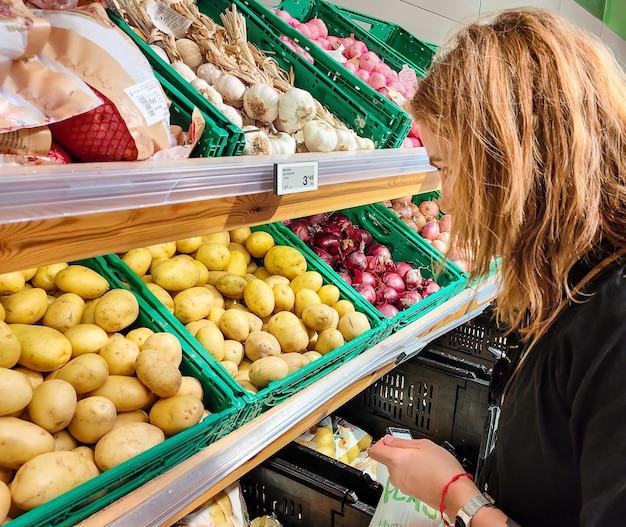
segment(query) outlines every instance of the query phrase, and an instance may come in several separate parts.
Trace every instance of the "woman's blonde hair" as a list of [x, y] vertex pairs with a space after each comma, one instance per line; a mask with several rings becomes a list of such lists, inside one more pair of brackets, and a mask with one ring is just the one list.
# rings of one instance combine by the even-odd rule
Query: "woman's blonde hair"
[[441, 48], [411, 102], [411, 113], [449, 146], [450, 166], [456, 177], [451, 198], [455, 234], [460, 248], [473, 255], [473, 277], [485, 276], [494, 256], [501, 257], [502, 290], [496, 301], [497, 317], [512, 330], [519, 330], [526, 340], [532, 340], [543, 333], [556, 306], [564, 299], [574, 298], [568, 276], [578, 260], [596, 260], [626, 246], [626, 75], [609, 50], [598, 39], [574, 27], [551, 12], [541, 9], [513, 9], [503, 11], [487, 23], [474, 23], [460, 31], [449, 45]]

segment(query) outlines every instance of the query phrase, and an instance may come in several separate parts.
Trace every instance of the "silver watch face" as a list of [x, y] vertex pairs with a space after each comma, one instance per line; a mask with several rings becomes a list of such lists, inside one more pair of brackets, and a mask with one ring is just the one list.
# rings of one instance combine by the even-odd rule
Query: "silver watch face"
[[469, 516], [462, 508], [457, 514], [457, 516], [455, 522], [455, 527], [468, 527], [470, 526], [471, 516]]

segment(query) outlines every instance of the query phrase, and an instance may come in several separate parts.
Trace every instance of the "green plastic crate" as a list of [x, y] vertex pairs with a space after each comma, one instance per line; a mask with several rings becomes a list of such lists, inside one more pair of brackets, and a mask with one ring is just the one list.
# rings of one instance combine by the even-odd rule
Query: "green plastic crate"
[[[201, 12], [218, 21], [220, 13], [235, 6], [246, 19], [249, 40], [262, 50], [272, 52], [272, 56], [286, 72], [293, 68], [296, 87], [307, 90], [349, 128], [361, 136], [372, 139], [377, 148], [396, 148], [401, 146], [411, 127], [412, 117], [404, 110], [388, 99], [377, 92], [312, 42], [277, 16], [273, 11], [255, 0], [200, 0], [196, 3]], [[308, 52], [314, 60], [313, 65], [279, 39], [283, 34]]]
[[371, 16], [363, 14], [349, 8], [334, 4], [338, 11], [347, 18], [358, 24], [373, 36], [377, 38], [395, 50], [401, 55], [405, 57], [412, 63], [420, 67], [424, 70], [427, 70], [438, 47], [437, 45], [420, 40], [399, 25]]
[[[441, 289], [412, 306], [400, 312], [393, 318], [387, 319], [376, 309], [377, 316], [386, 321], [394, 332], [413, 322], [463, 290], [467, 285], [465, 276], [455, 267], [450, 266], [443, 256], [433, 251], [428, 244], [416, 236], [407, 236], [403, 230], [397, 228], [396, 221], [389, 217], [385, 207], [379, 204], [374, 204], [341, 210], [353, 223], [371, 232], [375, 243], [382, 243], [390, 249], [394, 262], [405, 261], [412, 263], [414, 267], [419, 267], [423, 278], [435, 278]], [[287, 227], [283, 225], [282, 227], [293, 245], [309, 256], [315, 253]], [[320, 260], [320, 266], [324, 267], [327, 272], [336, 276], [335, 282], [345, 283], [330, 266]]]
[[193, 105], [203, 112], [213, 120], [213, 125], [226, 132], [227, 136], [227, 141], [221, 155], [226, 156], [234, 156], [242, 154], [245, 143], [245, 138], [243, 130], [229, 120], [211, 103], [186, 81], [168, 64], [159, 57], [131, 28], [126, 22], [111, 12], [107, 12], [110, 18], [124, 33], [128, 35], [139, 48], [147, 59], [155, 72], [159, 74], [161, 79], [165, 80]]
[[[232, 431], [236, 423], [235, 415], [241, 411], [241, 405], [227, 385], [217, 377], [203, 358], [185, 342], [181, 340], [183, 351], [183, 360], [180, 368], [183, 374], [193, 376], [201, 382], [204, 392], [204, 407], [212, 412], [207, 418], [190, 428], [168, 438], [163, 442], [46, 503], [12, 520], [11, 527], [69, 527], [81, 521], [180, 463]], [[157, 331], [175, 332], [167, 322], [139, 296], [135, 295], [139, 303], [140, 313], [135, 323], [123, 330], [123, 334], [136, 327], [145, 326]], [[108, 269], [106, 261], [102, 256], [90, 259], [73, 262], [95, 270], [108, 280], [112, 289], [125, 287]]]
[[[201, 111], [202, 116], [206, 124], [203, 132], [191, 154], [191, 157], [218, 157], [224, 154], [228, 141], [228, 133], [219, 127], [216, 122], [203, 111]], [[155, 71], [154, 75], [161, 85], [171, 103], [170, 109], [171, 123], [180, 126], [186, 133], [192, 121], [192, 114], [194, 106], [175, 86], [165, 79], [162, 75]]]
[[[364, 42], [369, 50], [374, 52], [389, 66], [398, 73], [406, 65], [412, 68], [420, 78], [425, 75], [425, 68], [421, 65], [425, 60], [416, 63], [405, 57], [400, 53], [357, 23], [345, 16], [343, 12], [336, 6], [324, 0], [283, 0], [275, 8], [287, 11], [291, 15], [302, 22], [306, 22], [314, 18], [320, 18], [326, 25], [330, 35], [341, 37], [348, 37], [352, 36]], [[429, 55], [427, 63], [431, 61]]]

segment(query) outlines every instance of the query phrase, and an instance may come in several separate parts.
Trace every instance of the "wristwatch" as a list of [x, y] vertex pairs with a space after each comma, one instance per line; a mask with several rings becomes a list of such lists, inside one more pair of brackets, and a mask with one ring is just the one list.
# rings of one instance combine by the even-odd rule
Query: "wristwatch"
[[472, 519], [478, 510], [487, 505], [492, 504], [484, 495], [480, 494], [470, 499], [457, 513], [455, 523], [455, 527], [470, 527]]

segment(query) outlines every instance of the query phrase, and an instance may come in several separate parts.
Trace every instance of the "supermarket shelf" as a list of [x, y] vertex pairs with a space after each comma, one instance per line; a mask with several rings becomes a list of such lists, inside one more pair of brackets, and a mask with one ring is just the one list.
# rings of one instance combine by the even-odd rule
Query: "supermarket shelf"
[[[169, 526], [252, 468], [266, 459], [313, 424], [332, 412], [402, 361], [416, 354], [432, 340], [478, 314], [488, 305], [476, 306], [472, 312], [468, 312], [479, 292], [484, 297], [495, 293], [495, 281], [491, 280], [482, 284], [478, 290], [468, 288], [414, 322], [317, 381], [280, 404], [176, 467], [79, 524], [80, 527], [124, 527], [128, 525], [157, 526], [162, 527]], [[446, 324], [433, 333], [427, 330], [446, 320]], [[450, 321], [451, 314], [458, 316]]]

